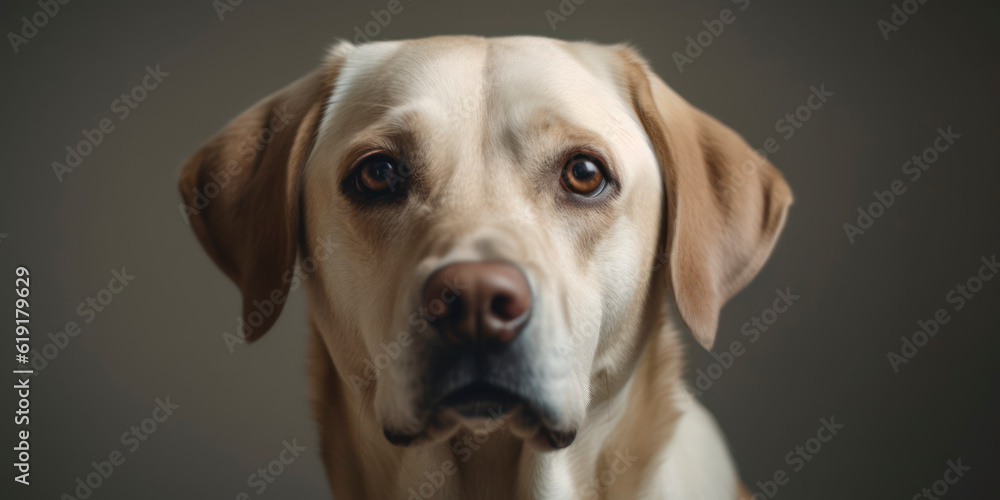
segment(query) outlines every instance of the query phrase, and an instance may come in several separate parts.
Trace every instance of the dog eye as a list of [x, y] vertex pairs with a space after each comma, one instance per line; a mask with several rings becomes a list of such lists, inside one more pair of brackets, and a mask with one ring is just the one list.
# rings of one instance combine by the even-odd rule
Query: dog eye
[[397, 189], [397, 184], [403, 180], [400, 174], [399, 162], [390, 156], [382, 154], [375, 154], [362, 159], [356, 168], [355, 181], [355, 186], [360, 193], [371, 197], [378, 196], [392, 192]]
[[607, 183], [600, 162], [588, 156], [579, 155], [571, 158], [564, 166], [561, 177], [561, 183], [564, 189], [570, 192], [581, 196], [590, 197], [596, 196], [603, 191]]

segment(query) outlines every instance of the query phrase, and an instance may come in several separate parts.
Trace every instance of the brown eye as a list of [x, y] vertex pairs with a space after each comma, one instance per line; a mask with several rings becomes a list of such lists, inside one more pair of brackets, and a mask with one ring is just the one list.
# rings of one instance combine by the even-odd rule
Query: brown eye
[[561, 182], [563, 186], [567, 191], [581, 196], [590, 197], [596, 196], [602, 192], [607, 184], [601, 167], [597, 161], [587, 156], [575, 156], [569, 160], [562, 171]]
[[358, 165], [356, 173], [356, 187], [359, 192], [367, 196], [376, 196], [395, 191], [398, 183], [404, 180], [400, 177], [398, 161], [386, 155], [378, 154], [363, 159]]

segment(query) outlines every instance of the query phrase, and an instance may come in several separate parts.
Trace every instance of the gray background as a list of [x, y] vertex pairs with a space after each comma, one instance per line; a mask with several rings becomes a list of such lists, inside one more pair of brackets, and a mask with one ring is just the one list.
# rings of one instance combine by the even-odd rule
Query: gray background
[[[885, 355], [946, 302], [945, 293], [977, 272], [980, 257], [999, 252], [997, 3], [930, 0], [885, 42], [875, 23], [890, 16], [892, 1], [816, 2], [756, 0], [681, 74], [671, 58], [731, 1], [687, 3], [588, 0], [553, 31], [543, 11], [558, 8], [558, 0], [478, 3], [435, 0], [403, 1], [404, 8], [376, 38], [395, 39], [457, 33], [492, 35], [529, 34], [636, 44], [663, 78], [683, 96], [740, 132], [754, 147], [775, 136], [782, 148], [770, 158], [784, 173], [797, 196], [787, 227], [769, 263], [753, 283], [723, 310], [717, 347], [743, 340], [747, 350], [702, 397], [724, 428], [745, 481], [752, 486], [783, 468], [792, 479], [776, 493], [778, 499], [909, 498], [942, 476], [949, 458], [973, 467], [946, 498], [995, 498], [998, 388], [997, 351], [1000, 281], [992, 281], [910, 362], [893, 374]], [[125, 268], [137, 278], [32, 380], [33, 485], [4, 498], [57, 498], [114, 450], [124, 450], [119, 436], [151, 414], [155, 399], [168, 397], [181, 408], [117, 468], [91, 498], [232, 498], [249, 489], [246, 477], [278, 456], [283, 440], [295, 438], [308, 448], [260, 497], [321, 498], [328, 496], [308, 406], [304, 367], [305, 311], [302, 292], [295, 293], [275, 329], [258, 344], [229, 354], [220, 334], [234, 329], [239, 294], [203, 253], [177, 211], [176, 177], [181, 163], [209, 136], [253, 102], [312, 69], [335, 37], [350, 39], [386, 2], [273, 2], [246, 0], [220, 21], [211, 2], [70, 2], [17, 53], [0, 46], [3, 75], [2, 166], [0, 170], [0, 257], [9, 282], [0, 296], [13, 302], [13, 267], [31, 267], [33, 344], [39, 350], [69, 320], [81, 321], [76, 305], [107, 285], [112, 269]], [[908, 188], [869, 231], [850, 244], [841, 226], [897, 178]], [[117, 128], [60, 184], [49, 165], [106, 116]], [[900, 171], [902, 163], [932, 144], [937, 128], [950, 126], [963, 136], [916, 183]], [[820, 418], [833, 416], [846, 427], [801, 470], [793, 473], [784, 455], [816, 434]], [[753, 345], [739, 333], [741, 325], [770, 306], [779, 287], [802, 297]], [[111, 101], [140, 82], [147, 65], [158, 65], [170, 75], [123, 121], [110, 110]], [[775, 122], [805, 102], [810, 86], [823, 84], [835, 95], [786, 141], [775, 131]], [[0, 31], [16, 31], [39, 8], [33, 0], [4, 1]], [[692, 374], [714, 362], [708, 353], [693, 347], [688, 355]], [[13, 446], [10, 416], [4, 416], [4, 443]], [[13, 394], [5, 393], [6, 409], [13, 411]]]

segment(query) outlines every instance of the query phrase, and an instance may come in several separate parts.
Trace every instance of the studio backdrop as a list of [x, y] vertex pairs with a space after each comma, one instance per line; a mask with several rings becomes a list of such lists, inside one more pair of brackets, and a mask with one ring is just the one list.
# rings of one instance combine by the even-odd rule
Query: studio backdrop
[[[685, 385], [717, 418], [747, 489], [767, 499], [887, 498], [996, 498], [1000, 302], [1000, 181], [998, 3], [982, 1], [900, 0], [833, 2], [722, 0], [695, 2], [568, 0], [463, 2], [443, 0], [302, 1], [204, 0], [182, 2], [11, 0], [2, 5], [3, 144], [0, 178], [0, 259], [7, 319], [4, 346], [8, 371], [4, 422], [5, 498], [118, 499], [329, 498], [309, 399], [306, 359], [308, 331], [304, 290], [293, 291], [272, 332], [251, 346], [239, 338], [241, 294], [198, 245], [176, 188], [181, 166], [213, 134], [249, 106], [315, 68], [338, 38], [357, 44], [451, 34], [491, 36], [525, 35], [631, 44], [675, 92], [739, 133], [781, 171], [795, 196], [786, 225], [766, 266], [723, 310], [711, 352], [685, 337]], [[30, 314], [30, 352], [20, 358], [17, 326]]]

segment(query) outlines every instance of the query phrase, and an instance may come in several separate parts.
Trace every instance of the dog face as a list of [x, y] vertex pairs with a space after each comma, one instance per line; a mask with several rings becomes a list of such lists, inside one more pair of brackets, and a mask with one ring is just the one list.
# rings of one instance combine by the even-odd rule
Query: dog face
[[610, 366], [613, 349], [597, 349], [602, 338], [622, 350], [636, 333], [635, 323], [647, 289], [658, 235], [663, 186], [654, 154], [645, 141], [643, 130], [615, 83], [579, 61], [585, 58], [556, 44], [514, 40], [496, 43], [433, 40], [410, 43], [379, 43], [352, 49], [346, 56], [318, 132], [316, 146], [305, 167], [306, 233], [338, 244], [332, 258], [318, 264], [331, 319], [351, 318], [355, 348], [341, 346], [343, 333], [330, 332], [332, 357], [349, 373], [364, 374], [364, 363], [401, 340], [408, 344], [380, 367], [373, 397], [375, 413], [392, 440], [405, 443], [447, 433], [463, 419], [502, 414], [517, 407], [513, 428], [526, 438], [543, 437], [542, 445], [562, 446], [582, 422], [588, 401], [590, 380], [597, 367]]
[[341, 379], [362, 402], [373, 401], [375, 419], [391, 442], [407, 446], [441, 439], [475, 420], [513, 417], [508, 429], [541, 450], [569, 446], [592, 404], [591, 386], [609, 373], [620, 375], [633, 365], [647, 331], [662, 314], [672, 314], [706, 346], [713, 340], [719, 307], [757, 272], [772, 248], [792, 197], [780, 175], [732, 132], [679, 99], [627, 48], [529, 38], [492, 39], [447, 37], [413, 41], [336, 46], [322, 68], [246, 111], [186, 164], [180, 185], [194, 229], [212, 257], [242, 289], [249, 338], [256, 338], [271, 326], [296, 275], [289, 272], [299, 253], [308, 279], [313, 320]]

